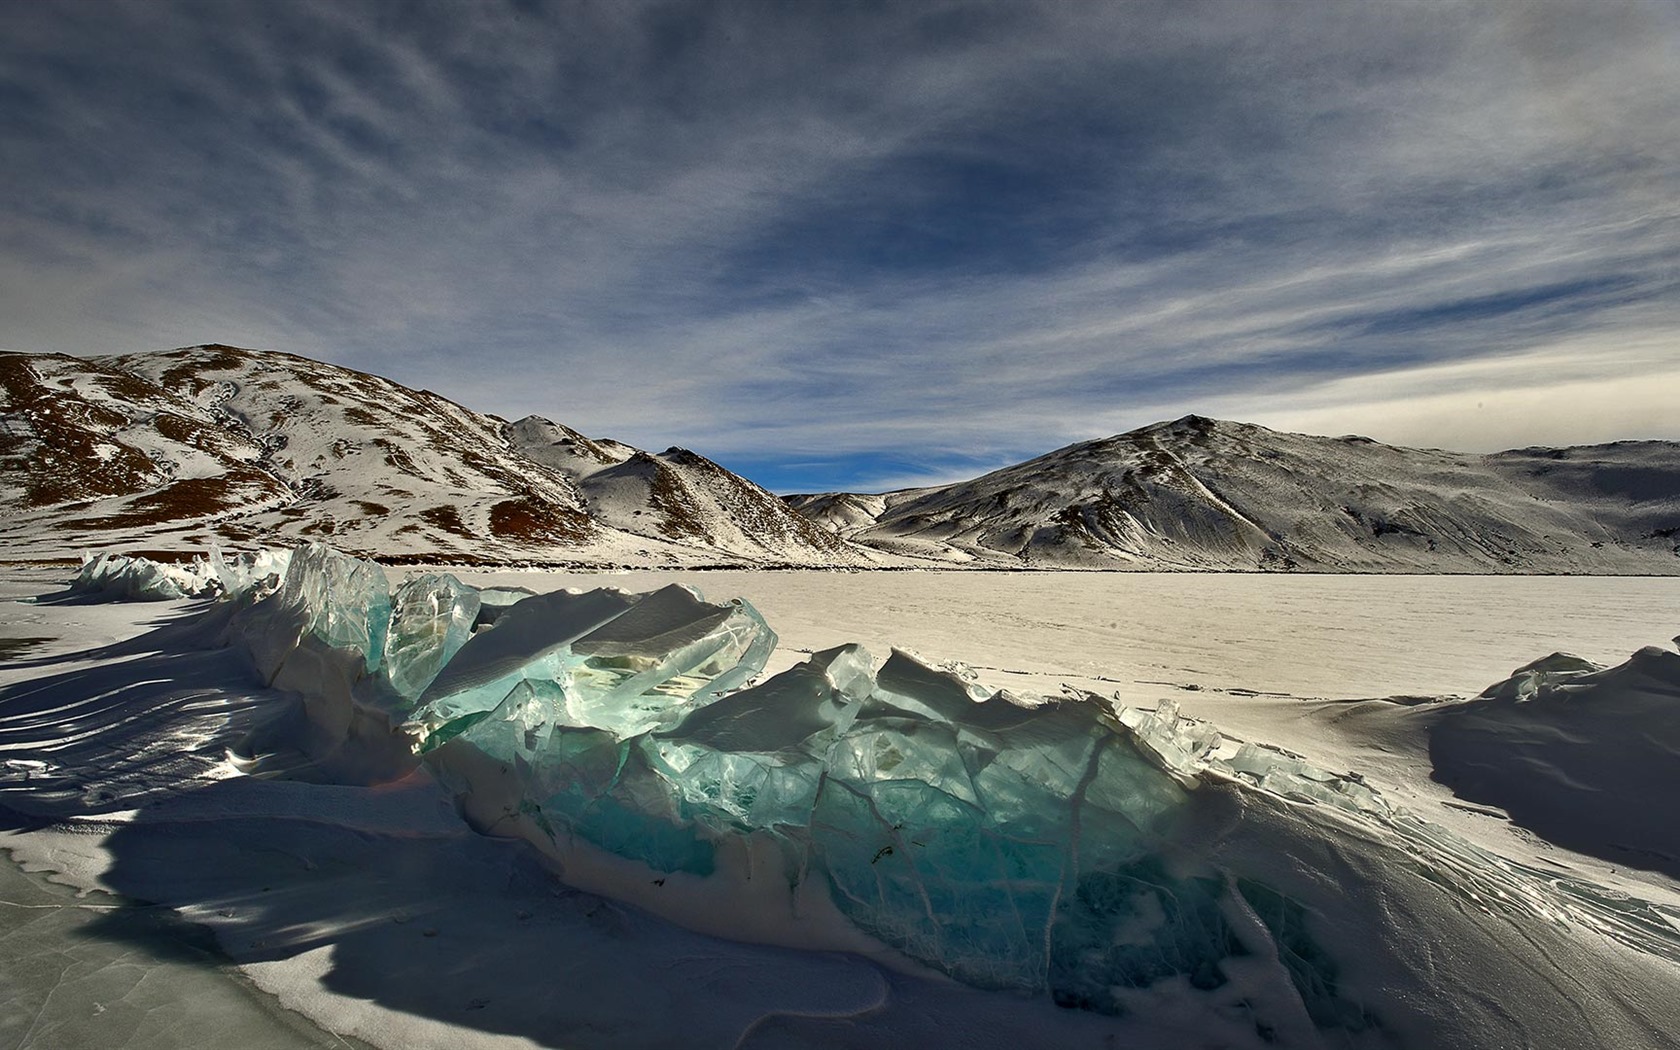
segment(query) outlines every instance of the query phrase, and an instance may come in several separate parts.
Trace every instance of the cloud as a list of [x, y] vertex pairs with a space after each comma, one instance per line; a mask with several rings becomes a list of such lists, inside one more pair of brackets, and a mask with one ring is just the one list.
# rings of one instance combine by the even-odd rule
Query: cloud
[[1668, 329], [1645, 332], [1620, 332], [1610, 338], [1598, 333], [1508, 357], [1453, 362], [1335, 379], [1258, 403], [1246, 402], [1253, 420], [1272, 427], [1321, 434], [1361, 433], [1394, 444], [1486, 452], [1533, 445], [1591, 444], [1626, 439], [1680, 440], [1680, 419], [1673, 410], [1675, 392], [1680, 389], [1680, 337]]
[[[1333, 423], [1353, 413], [1407, 435], [1438, 425], [1473, 446], [1615, 432], [1638, 418], [1617, 410], [1619, 342], [1680, 330], [1680, 15], [1645, 3], [1238, 4], [927, 3], [858, 6], [748, 3], [444, 4], [44, 3], [0, 9], [0, 119], [12, 188], [0, 203], [0, 346], [95, 353], [217, 340], [282, 348], [368, 369], [510, 417], [535, 412], [649, 447], [684, 444], [797, 489], [904, 480], [1017, 459], [1184, 411]], [[1394, 376], [1521, 376], [1509, 363], [1577, 354], [1555, 391], [1598, 389], [1573, 412], [1534, 417], [1418, 408], [1435, 387], [1395, 394]], [[1671, 370], [1648, 365], [1644, 390], [1680, 396]], [[1300, 397], [1346, 396], [1348, 412]]]

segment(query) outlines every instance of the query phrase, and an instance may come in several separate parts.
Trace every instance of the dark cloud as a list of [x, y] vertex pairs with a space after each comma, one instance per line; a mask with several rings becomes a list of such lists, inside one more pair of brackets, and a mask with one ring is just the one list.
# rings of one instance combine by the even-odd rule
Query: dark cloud
[[[506, 415], [536, 411], [645, 445], [689, 444], [800, 488], [945, 472], [1208, 406], [1288, 425], [1327, 418], [1302, 390], [1333, 391], [1359, 413], [1363, 391], [1468, 362], [1484, 385], [1561, 347], [1642, 345], [1677, 331], [1680, 236], [1680, 18], [1668, 6], [1636, 3], [700, 3], [33, 3], [0, 7], [0, 133], [7, 147], [0, 243], [0, 345], [92, 353], [216, 340], [281, 347], [379, 371]], [[1603, 421], [1548, 418], [1528, 441], [1566, 441]], [[1648, 396], [1680, 396], [1654, 378]]]

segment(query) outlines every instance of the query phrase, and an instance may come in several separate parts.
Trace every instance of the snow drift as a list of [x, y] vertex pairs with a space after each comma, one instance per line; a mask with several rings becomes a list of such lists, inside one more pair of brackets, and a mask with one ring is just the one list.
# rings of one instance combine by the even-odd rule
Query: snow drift
[[1680, 826], [1657, 801], [1672, 798], [1680, 775], [1680, 654], [1647, 646], [1616, 667], [1606, 667], [1560, 652], [1522, 667], [1475, 700], [1426, 713], [1435, 777], [1466, 799], [1503, 807], [1512, 820], [1565, 847], [1680, 879]]

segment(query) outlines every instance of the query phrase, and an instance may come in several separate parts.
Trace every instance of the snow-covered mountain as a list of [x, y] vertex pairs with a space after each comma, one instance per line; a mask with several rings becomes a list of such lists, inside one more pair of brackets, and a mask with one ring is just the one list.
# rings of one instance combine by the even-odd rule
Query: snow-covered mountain
[[1513, 572], [1680, 573], [1680, 443], [1630, 442], [1562, 449], [1531, 448], [1488, 456], [1387, 446], [1363, 437], [1328, 438], [1276, 432], [1262, 427], [1189, 416], [1106, 439], [1082, 442], [964, 483], [869, 496], [839, 493], [787, 497], [790, 504], [837, 535], [896, 554], [941, 558], [956, 563], [1041, 567], [1389, 572]]
[[615, 442], [597, 442], [536, 417], [513, 424], [379, 377], [293, 355], [216, 346], [98, 358], [0, 353], [0, 505], [6, 509], [0, 537], [13, 557], [57, 557], [82, 549], [174, 550], [324, 538], [342, 549], [392, 560], [670, 564], [762, 563], [862, 564], [873, 556], [806, 522], [775, 497], [698, 455], [674, 448], [656, 457]]
[[532, 415], [509, 426], [506, 431], [514, 448], [530, 459], [561, 473], [579, 487], [596, 522], [625, 532], [742, 553], [771, 560], [809, 560], [814, 555], [846, 565], [858, 562], [857, 549], [797, 514], [778, 497], [699, 454], [675, 446], [655, 455], [612, 440], [593, 440], [548, 419]]
[[0, 540], [12, 558], [61, 558], [79, 550], [173, 551], [314, 539], [385, 560], [607, 564], [964, 565], [990, 567], [1343, 571], [1680, 573], [1680, 444], [1630, 441], [1571, 449], [1524, 449], [1487, 456], [1391, 447], [1358, 437], [1316, 438], [1192, 416], [1069, 447], [962, 484], [873, 495], [834, 493], [780, 499], [700, 455], [677, 447], [653, 454], [533, 415], [512, 424], [382, 378], [293, 355], [215, 346], [99, 358], [0, 353]]

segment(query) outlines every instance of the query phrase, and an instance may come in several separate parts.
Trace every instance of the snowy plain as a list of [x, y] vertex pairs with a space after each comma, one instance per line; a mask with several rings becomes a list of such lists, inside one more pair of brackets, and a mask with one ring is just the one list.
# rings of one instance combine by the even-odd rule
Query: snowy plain
[[[55, 918], [70, 907], [103, 920], [73, 936], [79, 945], [121, 944], [113, 960], [62, 952], [63, 965], [16, 963], [0, 1037], [6, 1046], [337, 1046], [345, 1036], [379, 1046], [1086, 1045], [1199, 1045], [1194, 1016], [1167, 1016], [1142, 1027], [885, 970], [850, 955], [798, 952], [715, 940], [592, 895], [565, 890], [514, 845], [468, 833], [424, 776], [373, 790], [241, 778], [214, 746], [260, 706], [264, 694], [220, 653], [175, 654], [146, 632], [192, 615], [196, 603], [32, 604], [14, 601], [58, 591], [64, 570], [10, 570], [0, 581], [0, 687], [22, 695], [38, 680], [80, 689], [86, 701], [0, 723], [0, 746], [15, 754], [51, 751], [116, 768], [132, 757], [101, 752], [128, 746], [152, 755], [156, 769], [125, 769], [110, 806], [94, 769], [57, 822], [14, 813], [5, 844], [34, 875], [8, 870], [7, 900]], [[472, 586], [653, 588], [680, 579], [715, 599], [744, 596], [781, 636], [769, 673], [848, 640], [884, 656], [893, 645], [973, 665], [990, 686], [1053, 695], [1065, 683], [1149, 708], [1164, 697], [1237, 737], [1280, 744], [1331, 770], [1361, 770], [1384, 794], [1500, 855], [1679, 907], [1673, 880], [1608, 859], [1563, 851], [1432, 780], [1425, 736], [1405, 721], [1425, 697], [1469, 697], [1533, 659], [1562, 648], [1607, 665], [1644, 646], [1664, 646], [1680, 624], [1680, 580], [1661, 578], [762, 572], [494, 573], [459, 571]], [[103, 896], [70, 901], [41, 872], [79, 888], [162, 902], [215, 932], [223, 960], [205, 951], [183, 965], [178, 936], [114, 929]], [[185, 692], [170, 718], [96, 718], [101, 698], [111, 710], [159, 710]], [[205, 1020], [182, 1004], [203, 1002], [206, 988], [228, 1004]], [[10, 925], [2, 943], [24, 945], [29, 926]], [[205, 790], [171, 795], [166, 783], [191, 779]], [[274, 1012], [273, 1003], [308, 1016], [319, 1028]], [[1649, 1045], [1673, 1045], [1674, 1036], [1650, 1033]]]

